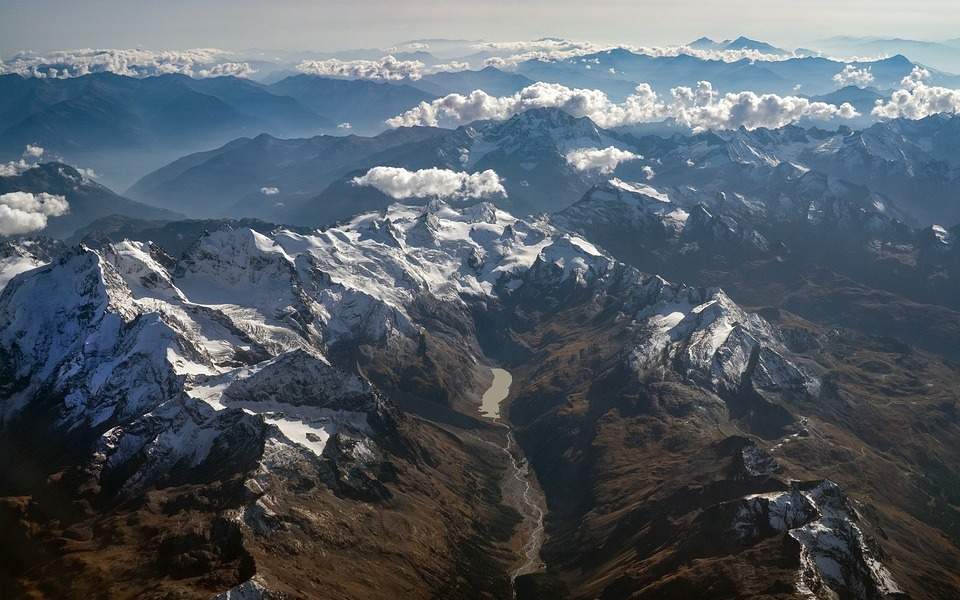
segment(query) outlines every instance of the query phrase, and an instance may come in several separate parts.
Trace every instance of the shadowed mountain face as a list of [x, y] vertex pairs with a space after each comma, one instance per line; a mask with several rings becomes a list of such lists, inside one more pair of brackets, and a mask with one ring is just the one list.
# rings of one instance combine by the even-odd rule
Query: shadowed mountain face
[[225, 216], [232, 215], [275, 216], [301, 204], [345, 173], [375, 163], [378, 157], [405, 146], [434, 139], [447, 134], [445, 130], [426, 128], [406, 128], [401, 130], [389, 131], [372, 138], [354, 136], [322, 136], [306, 139], [278, 139], [265, 134], [252, 139], [241, 138], [217, 149], [184, 157], [144, 177], [128, 190], [127, 194], [150, 204], [172, 208], [197, 216]]
[[359, 134], [369, 134], [381, 131], [386, 127], [384, 121], [424, 101], [431, 101], [437, 95], [409, 85], [377, 82], [322, 78], [308, 75], [295, 75], [273, 84], [268, 88], [274, 93], [293, 98], [318, 114], [322, 114], [336, 125], [346, 123]]
[[500, 96], [511, 95], [536, 82], [520, 74], [504, 72], [493, 67], [487, 67], [478, 71], [465, 71], [443, 72], [427, 75], [411, 84], [437, 96], [455, 93], [466, 95], [478, 89], [483, 90], [489, 94]]
[[62, 163], [52, 162], [38, 165], [16, 175], [0, 176], [0, 194], [15, 192], [44, 193], [63, 197], [69, 205], [69, 211], [64, 215], [50, 217], [43, 234], [50, 237], [64, 238], [100, 219], [113, 215], [138, 219], [170, 220], [182, 218], [181, 214], [168, 210], [154, 207], [130, 200], [93, 181], [72, 167]]
[[259, 84], [231, 77], [200, 80], [178, 75], [169, 75], [139, 79], [106, 74], [97, 74], [71, 79], [41, 79], [7, 75], [0, 77], [0, 94], [9, 99], [0, 112], [0, 152], [13, 155], [27, 144], [38, 144], [71, 163], [93, 168], [110, 183], [122, 183], [159, 160], [246, 134], [254, 134], [268, 129], [286, 135], [320, 130], [332, 124], [292, 99], [272, 94]]
[[36, 144], [71, 163], [96, 170], [108, 184], [128, 186], [137, 176], [185, 154], [217, 146], [239, 136], [253, 136], [263, 133], [289, 137], [337, 130], [338, 123], [352, 123], [361, 132], [379, 131], [385, 128], [384, 120], [434, 95], [408, 86], [294, 76], [269, 86], [233, 77], [194, 79], [180, 75], [164, 75], [139, 79], [101, 73], [68, 79], [23, 78], [18, 75], [0, 75], [0, 156], [17, 157], [26, 144]]
[[440, 168], [473, 172], [494, 169], [503, 179], [508, 196], [496, 202], [507, 209], [522, 215], [557, 210], [577, 201], [595, 180], [594, 174], [577, 171], [567, 162], [566, 153], [584, 147], [627, 147], [618, 134], [598, 128], [588, 118], [575, 118], [558, 109], [537, 109], [518, 114], [505, 122], [480, 122], [453, 130], [420, 127], [392, 129], [373, 138], [321, 136], [302, 140], [278, 140], [264, 135], [252, 140], [238, 139], [214, 151], [187, 156], [145, 177], [127, 191], [131, 198], [201, 216], [247, 215], [296, 224], [322, 225], [368, 210], [384, 208], [391, 200], [373, 188], [356, 188], [349, 180], [375, 166], [397, 166], [409, 169]]

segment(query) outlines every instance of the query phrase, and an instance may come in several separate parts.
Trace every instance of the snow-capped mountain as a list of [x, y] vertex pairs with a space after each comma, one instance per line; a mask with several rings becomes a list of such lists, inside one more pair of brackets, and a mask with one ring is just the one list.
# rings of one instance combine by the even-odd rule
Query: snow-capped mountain
[[[784, 163], [772, 169], [750, 166], [745, 169], [753, 178], [730, 185], [726, 179], [704, 180], [702, 186], [661, 186], [658, 176], [655, 187], [649, 184], [627, 183], [615, 178], [594, 187], [577, 203], [551, 217], [556, 224], [581, 233], [609, 249], [617, 256], [655, 272], [670, 262], [711, 261], [720, 256], [729, 261], [761, 256], [774, 256], [791, 248], [799, 250], [809, 246], [816, 240], [830, 240], [841, 245], [863, 245], [873, 238], [907, 243], [913, 234], [908, 227], [888, 215], [892, 212], [883, 199], [860, 187]], [[671, 180], [668, 174], [662, 178], [663, 184]]]
[[[745, 253], [769, 253], [771, 244], [742, 215], [787, 218], [793, 208], [765, 208], [740, 197], [729, 212], [690, 200], [683, 192], [614, 178], [592, 188], [580, 202], [551, 219], [522, 220], [487, 202], [460, 207], [434, 200], [421, 207], [399, 204], [317, 231], [211, 222], [199, 229], [189, 221], [167, 249], [146, 239], [91, 243], [61, 253], [30, 254], [30, 244], [9, 245], [8, 255], [38, 266], [13, 278], [0, 295], [0, 356], [3, 372], [2, 421], [5, 431], [23, 426], [80, 441], [83, 489], [99, 498], [138, 498], [154, 489], [242, 479], [245, 492], [230, 520], [255, 546], [278, 535], [305, 491], [318, 484], [338, 498], [337, 510], [354, 511], [357, 502], [383, 502], [409, 491], [395, 473], [424, 473], [437, 459], [416, 459], [425, 444], [440, 444], [405, 417], [399, 402], [431, 402], [437, 411], [463, 408], [475, 373], [481, 372], [483, 348], [500, 335], [510, 340], [502, 354], [520, 369], [557, 369], [556, 357], [540, 362], [535, 345], [555, 343], [557, 333], [532, 333], [561, 325], [569, 336], [598, 340], [611, 363], [597, 372], [644, 391], [667, 385], [678, 398], [695, 398], [696, 409], [676, 407], [676, 418], [712, 419], [771, 442], [804, 434], [806, 425], [795, 411], [822, 396], [818, 369], [792, 355], [788, 336], [766, 320], [741, 308], [721, 289], [675, 284], [620, 263], [591, 241], [590, 226], [618, 224], [652, 249], [718, 248], [735, 244]], [[829, 501], [805, 490], [817, 512], [781, 530], [799, 541], [800, 583], [828, 594], [860, 587], [894, 593], [898, 586], [850, 512], [823, 513]], [[768, 514], [752, 494], [768, 494], [770, 484], [751, 471], [740, 493], [750, 513], [730, 521], [731, 530], [759, 527], [765, 540], [770, 531], [752, 516]], [[824, 181], [784, 163], [785, 180], [830, 204]], [[256, 580], [265, 590], [286, 581], [266, 566], [232, 585]], [[521, 137], [514, 123], [495, 131], [500, 148]], [[952, 234], [943, 228], [930, 230], [937, 243], [952, 249]], [[526, 427], [556, 427], [555, 414], [545, 413]], [[519, 421], [542, 405], [526, 400], [518, 406]], [[400, 384], [390, 372], [423, 363]], [[839, 577], [824, 556], [860, 574]], [[756, 471], [769, 462], [755, 451], [746, 460]], [[532, 454], [540, 470], [553, 447]], [[596, 426], [578, 420], [572, 431]], [[762, 497], [779, 506], [781, 496]], [[581, 350], [570, 357], [592, 360]]]
[[[948, 115], [936, 115], [919, 120], [896, 119], [876, 124], [859, 132], [843, 126], [834, 132], [793, 125], [774, 130], [762, 129], [704, 133], [692, 136], [675, 135], [667, 139], [650, 136], [631, 139], [640, 152], [652, 160], [659, 184], [704, 185], [712, 179], [724, 179], [727, 189], [744, 188], [768, 170], [791, 166], [804, 172], [811, 171], [865, 187], [878, 197], [878, 202], [886, 206], [888, 215], [911, 223], [956, 222], [953, 188], [957, 175], [956, 155], [958, 118]], [[638, 179], [637, 166], [627, 163], [616, 172], [621, 177]]]
[[18, 274], [34, 269], [47, 263], [54, 256], [60, 253], [63, 249], [61, 244], [57, 241], [44, 238], [27, 238], [0, 242], [0, 293], [6, 284]]
[[807, 151], [800, 159], [811, 168], [879, 190], [896, 202], [917, 221], [925, 225], [937, 222], [955, 224], [960, 221], [956, 190], [960, 175], [957, 150], [960, 146], [960, 117], [939, 114], [916, 120], [897, 119], [876, 124], [864, 130], [847, 132], [833, 137]]
[[858, 512], [844, 492], [834, 482], [827, 480], [816, 482], [794, 482], [787, 491], [750, 495], [737, 502], [738, 506], [731, 528], [741, 540], [756, 540], [776, 532], [785, 532], [801, 546], [798, 591], [806, 597], [817, 598], [830, 594], [830, 588], [839, 588], [856, 597], [895, 597], [903, 592], [881, 561], [882, 557], [874, 540], [869, 540], [858, 525]]
[[[152, 457], [122, 484], [127, 490], [162, 477], [175, 466], [194, 468], [206, 464], [213, 452], [231, 448], [239, 424], [257, 436], [322, 456], [327, 440], [336, 435], [354, 436], [368, 446], [372, 420], [382, 422], [388, 409], [362, 378], [331, 365], [325, 355], [338, 345], [369, 343], [391, 345], [398, 338], [415, 339], [423, 327], [409, 308], [422, 297], [457, 304], [572, 285], [593, 288], [605, 286], [616, 264], [584, 239], [538, 222], [528, 223], [485, 203], [458, 210], [436, 201], [423, 208], [394, 205], [383, 214], [364, 214], [347, 224], [310, 235], [279, 229], [267, 236], [250, 229], [228, 227], [205, 234], [178, 260], [150, 243], [125, 241], [98, 248], [81, 247], [7, 285], [0, 302], [0, 339], [10, 375], [2, 408], [4, 423], [12, 423], [42, 394], [61, 396], [51, 427], [63, 430], [105, 430], [97, 455], [105, 473], [114, 472], [134, 457]], [[719, 291], [685, 290], [655, 279], [634, 281], [629, 290], [635, 310], [650, 326], [650, 336], [638, 339], [637, 369], [684, 349], [686, 370], [709, 386], [737, 386], [752, 349], [775, 338], [760, 321], [741, 312]], [[789, 373], [792, 369], [774, 352], [761, 355], [760, 370], [766, 373]], [[675, 348], [661, 357], [660, 345]]]

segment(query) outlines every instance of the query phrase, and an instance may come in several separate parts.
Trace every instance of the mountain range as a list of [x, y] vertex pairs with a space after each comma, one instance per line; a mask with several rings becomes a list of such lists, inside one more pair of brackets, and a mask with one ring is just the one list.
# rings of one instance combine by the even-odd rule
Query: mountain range
[[[27, 144], [41, 145], [60, 160], [96, 171], [107, 186], [127, 187], [139, 176], [186, 154], [213, 148], [239, 136], [252, 137], [264, 133], [281, 137], [334, 133], [376, 134], [386, 128], [384, 121], [424, 102], [451, 93], [467, 94], [479, 88], [492, 95], [509, 96], [536, 82], [558, 83], [571, 87], [603, 90], [616, 102], [633, 93], [638, 83], [649, 83], [657, 92], [668, 95], [671, 88], [709, 80], [720, 93], [750, 90], [759, 93], [800, 94], [817, 99], [828, 97], [853, 102], [863, 116], [856, 126], [869, 123], [872, 93], [849, 90], [838, 92], [834, 76], [848, 66], [871, 73], [873, 89], [895, 90], [917, 64], [901, 55], [878, 60], [849, 62], [814, 56], [799, 56], [783, 60], [743, 60], [728, 62], [689, 55], [655, 56], [620, 48], [559, 60], [526, 60], [508, 72], [489, 66], [475, 70], [429, 72], [397, 81], [373, 81], [294, 74], [266, 84], [231, 76], [197, 79], [177, 74], [135, 78], [104, 72], [63, 79], [28, 77], [10, 73], [0, 77], [0, 159], [14, 159]], [[699, 40], [694, 45], [722, 49], [769, 51], [768, 44], [743, 38], [722, 43]], [[930, 84], [959, 86], [957, 77], [932, 69]]]
[[[797, 50], [784, 59], [711, 60], [703, 57], [789, 53], [771, 44], [744, 37], [730, 40], [697, 39], [690, 54], [657, 56], [552, 38], [519, 43], [419, 39], [389, 50], [407, 74], [393, 73], [381, 50], [254, 52], [264, 78], [88, 75], [71, 78], [0, 76], [0, 457], [0, 598], [620, 600], [952, 600], [960, 596], [960, 119], [948, 109], [953, 91], [919, 85], [892, 97], [938, 99], [935, 114], [877, 120], [869, 111], [918, 66], [910, 56], [848, 63]], [[605, 113], [644, 110], [643, 100], [619, 101], [646, 80], [659, 92], [709, 79], [720, 90], [802, 94], [815, 101], [853, 104], [862, 115], [831, 127], [804, 117], [805, 98], [751, 99], [732, 111], [794, 111], [782, 127], [698, 128], [685, 119], [605, 119]], [[384, 120], [416, 106], [486, 117], [456, 126], [388, 127]], [[317, 72], [359, 70], [378, 80], [312, 76], [291, 70], [300, 60], [329, 60]], [[842, 85], [832, 77], [848, 65], [874, 77], [868, 85]], [[444, 71], [460, 59], [513, 67]], [[928, 85], [956, 85], [954, 76], [931, 69]], [[716, 102], [689, 110], [722, 111]]]
[[960, 72], [960, 39], [952, 39], [937, 41], [896, 38], [846, 36], [837, 36], [815, 42], [816, 46], [824, 51], [848, 55], [887, 55], [904, 54], [921, 63], [939, 69], [951, 72]]
[[[719, 92], [735, 92], [750, 90], [759, 93], [822, 95], [838, 89], [833, 77], [850, 64], [856, 69], [867, 70], [873, 75], [872, 85], [880, 89], [898, 89], [903, 78], [910, 74], [915, 64], [903, 55], [868, 61], [844, 61], [814, 56], [795, 57], [769, 61], [757, 61], [746, 58], [731, 62], [707, 59], [685, 54], [674, 56], [652, 56], [620, 48], [552, 62], [532, 60], [518, 64], [517, 72], [533, 80], [562, 83], [568, 87], [601, 89], [618, 101], [632, 93], [638, 82], [649, 83], [656, 92], [669, 96], [670, 89], [679, 86], [695, 87], [699, 81], [710, 81]], [[932, 82], [949, 87], [957, 87], [960, 83], [956, 76], [942, 72], [934, 72]]]
[[[912, 225], [952, 225], [960, 221], [955, 200], [957, 130], [958, 118], [939, 114], [916, 121], [901, 119], [879, 123], [861, 131], [844, 128], [831, 132], [812, 127], [790, 126], [776, 130], [761, 129], [695, 134], [651, 135], [628, 128], [604, 130], [585, 117], [575, 118], [558, 109], [533, 109], [501, 122], [479, 122], [456, 129], [402, 128], [371, 138], [342, 138], [322, 137], [300, 140], [276, 140], [266, 136], [237, 140], [211, 152], [188, 156], [144, 178], [127, 192], [131, 197], [158, 206], [202, 216], [244, 215], [291, 223], [326, 224], [349, 216], [355, 201], [370, 209], [385, 207], [391, 200], [373, 188], [356, 188], [349, 180], [375, 165], [390, 165], [409, 169], [442, 168], [474, 172], [492, 168], [505, 179], [506, 197], [495, 201], [508, 210], [523, 215], [562, 210], [580, 198], [599, 178], [597, 171], [577, 171], [565, 158], [574, 149], [615, 147], [656, 159], [624, 161], [612, 172], [630, 180], [646, 179], [645, 169], [653, 168], [657, 181], [669, 185], [703, 185], [698, 194], [708, 195], [721, 188], [729, 194], [750, 190], [773, 196], [785, 193], [786, 181], [774, 184], [769, 178], [790, 164], [863, 187], [862, 196], [873, 194], [889, 214]], [[212, 193], [214, 181], [229, 180], [230, 184]], [[338, 148], [335, 158], [328, 156], [326, 148]], [[276, 192], [265, 196], [262, 189]]]
[[[156, 557], [143, 567], [162, 590], [221, 590], [385, 597], [401, 589], [419, 596], [439, 588], [459, 597], [506, 594], [513, 562], [511, 530], [519, 517], [495, 484], [504, 458], [494, 444], [504, 430], [471, 416], [493, 359], [515, 373], [508, 414], [547, 500], [546, 573], [517, 578], [520, 597], [663, 596], [707, 585], [721, 597], [801, 587], [853, 597], [942, 597], [922, 583], [935, 576], [946, 591], [957, 584], [944, 569], [944, 556], [957, 556], [955, 518], [948, 502], [921, 478], [880, 494], [883, 469], [910, 467], [945, 485], [953, 479], [948, 448], [958, 440], [947, 416], [952, 363], [856, 328], [842, 334], [777, 307], [750, 314], [719, 288], [674, 284], [621, 263], [586, 238], [607, 214], [655, 246], [652, 224], [661, 223], [659, 251], [683, 258], [691, 246], [732, 259], [780, 257], [777, 242], [699, 207], [689, 212], [655, 187], [612, 179], [549, 222], [520, 220], [486, 202], [459, 209], [435, 200], [420, 208], [396, 204], [320, 232], [212, 221], [170, 237], [175, 245], [158, 245], [153, 231], [128, 227], [123, 239], [91, 236], [12, 278], [0, 296], [0, 344], [7, 373], [3, 417], [6, 451], [22, 458], [40, 433], [55, 441], [29, 457], [30, 469], [5, 473], [4, 492], [31, 496], [31, 509], [11, 501], [3, 505], [5, 520], [47, 534], [26, 534], [12, 556], [18, 590], [63, 590], [65, 570], [72, 590], [95, 588], [122, 595], [139, 588], [91, 539], [91, 527], [114, 536], [109, 551]], [[892, 450], [887, 442], [904, 420], [929, 427], [912, 444]], [[316, 578], [291, 577], [320, 556], [338, 559]], [[45, 515], [66, 514], [57, 499], [80, 495], [86, 503], [53, 526]], [[358, 582], [350, 566], [360, 561], [393, 574]], [[70, 564], [56, 558], [56, 539], [75, 540]], [[175, 517], [184, 526], [158, 537], [149, 533]], [[15, 570], [44, 556], [52, 559], [42, 571]], [[693, 553], [698, 568], [671, 577]], [[883, 370], [889, 383], [876, 388], [869, 375]], [[604, 206], [633, 207], [630, 221]], [[955, 254], [947, 233], [934, 241]], [[378, 507], [376, 520], [361, 517], [368, 506]]]

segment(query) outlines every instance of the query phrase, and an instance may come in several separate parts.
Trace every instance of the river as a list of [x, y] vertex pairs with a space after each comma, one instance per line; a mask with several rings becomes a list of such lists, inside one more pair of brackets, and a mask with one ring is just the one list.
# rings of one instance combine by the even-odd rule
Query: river
[[546, 567], [540, 557], [540, 552], [544, 537], [544, 500], [527, 463], [508, 423], [501, 419], [501, 403], [508, 397], [512, 379], [511, 373], [503, 369], [492, 368], [493, 381], [481, 399], [481, 415], [497, 421], [507, 429], [505, 444], [484, 440], [506, 454], [509, 459], [510, 469], [503, 483], [504, 496], [508, 503], [521, 514], [523, 520], [518, 529], [520, 533], [523, 561], [512, 573], [513, 579], [521, 575], [541, 571]]

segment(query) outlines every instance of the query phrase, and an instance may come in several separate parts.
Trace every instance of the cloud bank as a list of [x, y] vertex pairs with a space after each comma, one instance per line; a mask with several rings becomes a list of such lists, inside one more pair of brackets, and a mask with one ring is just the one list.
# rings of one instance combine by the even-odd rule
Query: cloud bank
[[108, 72], [129, 77], [143, 77], [174, 73], [203, 78], [223, 75], [248, 76], [255, 72], [248, 63], [228, 61], [232, 53], [217, 49], [195, 49], [171, 51], [156, 51], [140, 49], [78, 49], [39, 54], [28, 52], [19, 53], [5, 60], [0, 67], [0, 73], [15, 73], [26, 77], [49, 78], [70, 78], [96, 73]]
[[565, 156], [566, 162], [578, 171], [597, 171], [602, 174], [611, 174], [621, 162], [632, 160], [641, 159], [643, 156], [611, 146], [603, 149], [595, 148], [582, 148], [570, 151]]
[[257, 72], [247, 62], [228, 62], [215, 65], [209, 68], [205, 68], [194, 72], [194, 76], [200, 78], [231, 76], [241, 78], [246, 78], [251, 76]]
[[380, 81], [419, 80], [425, 75], [440, 72], [462, 71], [471, 68], [468, 63], [460, 61], [452, 61], [427, 67], [424, 63], [418, 60], [401, 60], [389, 54], [376, 60], [357, 59], [353, 60], [330, 59], [322, 60], [303, 60], [296, 66], [297, 70], [305, 74], [319, 76]]
[[392, 127], [421, 125], [438, 126], [442, 122], [458, 125], [483, 119], [502, 120], [530, 109], [548, 107], [559, 108], [577, 117], [588, 117], [598, 125], [607, 128], [673, 119], [695, 130], [780, 127], [804, 118], [823, 120], [838, 118], [850, 119], [859, 115], [851, 104], [845, 103], [839, 106], [795, 96], [759, 95], [750, 91], [718, 95], [710, 82], [701, 81], [695, 88], [685, 87], [672, 88], [670, 100], [662, 100], [648, 84], [642, 84], [622, 103], [613, 103], [601, 90], [569, 88], [560, 84], [537, 82], [510, 96], [496, 97], [478, 89], [465, 96], [456, 93], [423, 103], [386, 121]]
[[914, 67], [911, 73], [902, 79], [901, 88], [893, 92], [890, 99], [885, 102], [879, 99], [871, 115], [884, 119], [902, 118], [913, 119], [920, 119], [937, 113], [960, 113], [960, 90], [928, 85], [924, 82], [930, 77], [930, 72], [921, 67]]
[[49, 217], [61, 216], [69, 211], [69, 205], [63, 196], [58, 196], [45, 193], [34, 194], [27, 192], [17, 191], [0, 195], [0, 235], [18, 235], [41, 230], [45, 228]]
[[304, 60], [297, 66], [297, 70], [306, 74], [319, 76], [390, 81], [406, 79], [418, 80], [422, 77], [425, 65], [420, 61], [399, 60], [392, 55], [388, 55], [378, 60], [341, 60], [337, 59], [317, 60]]
[[492, 66], [503, 69], [510, 69], [522, 62], [534, 60], [546, 62], [567, 61], [590, 55], [619, 50], [626, 50], [633, 53], [656, 57], [674, 57], [682, 55], [692, 56], [705, 60], [718, 60], [726, 62], [734, 62], [742, 60], [757, 61], [781, 61], [796, 57], [794, 53], [775, 54], [765, 53], [752, 49], [732, 49], [728, 50], [698, 49], [684, 45], [674, 46], [636, 46], [624, 44], [608, 45], [554, 38], [545, 38], [540, 40], [507, 42], [484, 42], [473, 45], [478, 52], [488, 55], [484, 62], [484, 66]]
[[356, 185], [373, 187], [394, 199], [419, 198], [484, 198], [494, 196], [506, 196], [506, 192], [499, 177], [495, 171], [491, 170], [470, 174], [445, 169], [433, 168], [410, 171], [404, 168], [380, 166], [370, 169], [365, 175], [353, 178], [352, 183]]

